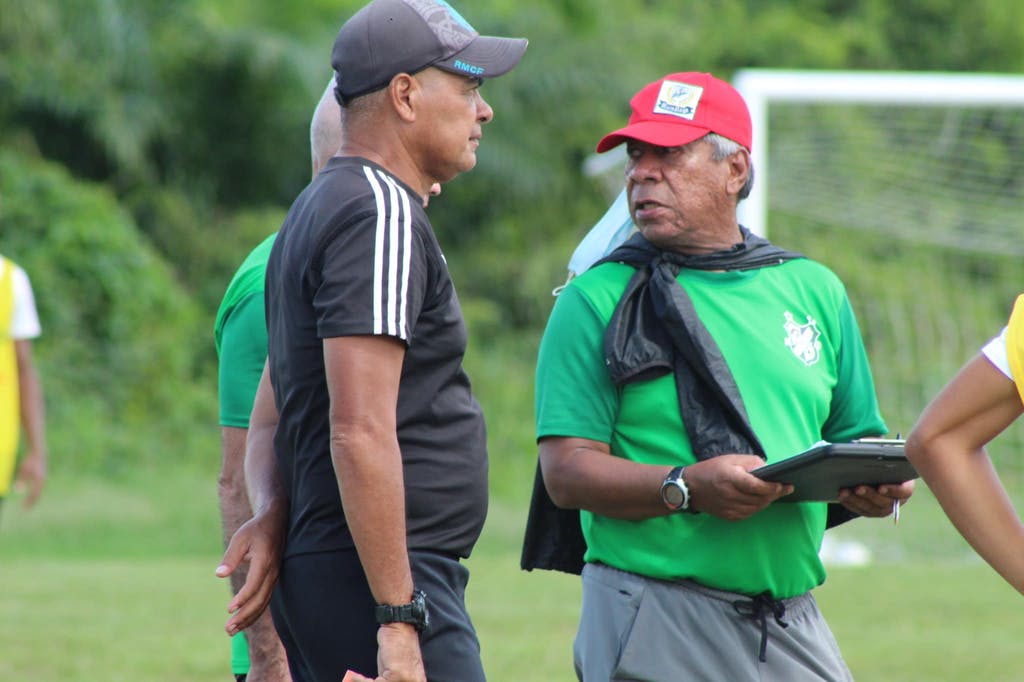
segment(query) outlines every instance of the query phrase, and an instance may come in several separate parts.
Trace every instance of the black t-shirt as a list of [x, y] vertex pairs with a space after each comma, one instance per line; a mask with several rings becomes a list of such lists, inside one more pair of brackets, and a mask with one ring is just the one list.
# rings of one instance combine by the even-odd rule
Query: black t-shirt
[[467, 557], [484, 524], [487, 504], [487, 458], [484, 420], [461, 364], [468, 338], [460, 307], [443, 255], [418, 195], [379, 166], [359, 157], [334, 158], [293, 203], [270, 255], [267, 271], [266, 296], [270, 371], [280, 418], [274, 441], [280, 472], [292, 500], [286, 555], [354, 547], [343, 512], [329, 448], [329, 399], [323, 359], [322, 339], [350, 335], [386, 335], [407, 344], [397, 400], [397, 435], [404, 467], [408, 547]]

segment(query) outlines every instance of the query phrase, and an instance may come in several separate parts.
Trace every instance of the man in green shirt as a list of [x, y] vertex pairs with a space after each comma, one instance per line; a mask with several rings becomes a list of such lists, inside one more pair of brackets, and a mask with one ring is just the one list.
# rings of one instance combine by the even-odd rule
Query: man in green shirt
[[585, 543], [582, 614], [574, 648], [577, 676], [587, 680], [849, 680], [850, 673], [809, 591], [826, 579], [818, 553], [826, 524], [857, 516], [884, 516], [912, 493], [913, 483], [843, 490], [833, 510], [825, 503], [784, 503], [791, 486], [763, 481], [748, 471], [804, 450], [822, 439], [837, 442], [886, 433], [861, 337], [842, 282], [825, 266], [771, 244], [737, 224], [736, 206], [752, 187], [750, 118], [742, 98], [730, 85], [705, 73], [677, 73], [649, 84], [633, 97], [630, 124], [602, 138], [598, 152], [627, 144], [626, 180], [630, 212], [639, 232], [603, 261], [570, 282], [556, 302], [539, 350], [536, 407], [540, 462], [547, 493], [558, 507], [578, 509]]
[[[267, 335], [264, 305], [264, 284], [267, 261], [276, 236], [276, 232], [269, 236], [248, 255], [234, 275], [224, 295], [216, 317], [214, 335], [219, 361], [218, 387], [222, 436], [222, 465], [218, 485], [225, 547], [233, 534], [252, 514], [245, 488], [244, 465], [245, 444], [251, 410], [267, 354]], [[287, 682], [290, 678], [284, 651], [275, 631], [269, 610], [245, 631], [232, 636], [231, 668], [238, 682]], [[333, 78], [318, 103], [311, 122], [311, 152], [314, 178], [339, 148], [342, 140], [340, 109], [333, 97]], [[245, 570], [241, 569], [231, 576], [232, 590], [237, 591], [245, 581]]]

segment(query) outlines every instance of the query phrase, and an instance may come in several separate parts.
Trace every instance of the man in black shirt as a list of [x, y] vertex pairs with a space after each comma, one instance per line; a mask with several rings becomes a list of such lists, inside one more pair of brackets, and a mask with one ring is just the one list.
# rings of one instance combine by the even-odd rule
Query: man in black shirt
[[458, 561], [468, 556], [481, 530], [487, 506], [487, 467], [484, 421], [461, 364], [467, 335], [452, 280], [422, 204], [433, 183], [445, 182], [474, 166], [483, 126], [494, 114], [478, 92], [483, 79], [511, 71], [525, 52], [526, 40], [480, 36], [446, 3], [435, 0], [374, 0], [341, 27], [331, 57], [346, 136], [341, 151], [292, 204], [268, 262], [266, 294], [269, 356], [250, 422], [246, 467], [254, 518], [233, 539], [218, 573], [229, 573], [243, 557], [251, 561], [248, 581], [228, 607], [235, 612], [226, 626], [229, 633], [245, 627], [265, 606], [279, 569], [271, 607], [296, 682], [340, 679], [349, 668], [391, 680], [483, 681], [478, 642], [463, 601], [468, 572]]

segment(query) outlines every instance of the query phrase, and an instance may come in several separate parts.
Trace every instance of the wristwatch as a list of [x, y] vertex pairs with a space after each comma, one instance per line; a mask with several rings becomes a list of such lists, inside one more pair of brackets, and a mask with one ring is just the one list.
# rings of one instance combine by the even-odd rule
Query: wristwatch
[[661, 486], [661, 496], [666, 507], [673, 511], [694, 511], [690, 509], [690, 493], [683, 476], [685, 468], [684, 466], [677, 466], [670, 471]]
[[400, 606], [388, 605], [376, 605], [375, 610], [375, 615], [378, 624], [396, 623], [394, 622], [411, 624], [420, 632], [426, 629], [429, 623], [429, 616], [426, 603], [426, 594], [420, 590], [414, 590], [411, 602]]

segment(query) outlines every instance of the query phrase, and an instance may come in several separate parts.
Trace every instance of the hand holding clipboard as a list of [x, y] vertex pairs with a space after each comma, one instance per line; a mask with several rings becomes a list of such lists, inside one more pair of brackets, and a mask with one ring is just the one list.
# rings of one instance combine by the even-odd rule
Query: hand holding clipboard
[[840, 489], [865, 485], [873, 487], [888, 484], [898, 484], [917, 478], [918, 474], [904, 454], [904, 441], [899, 439], [862, 439], [848, 443], [832, 443], [822, 442], [797, 455], [755, 469], [750, 472], [763, 480], [793, 484], [794, 492], [779, 499], [780, 502], [822, 501], [837, 502]]

